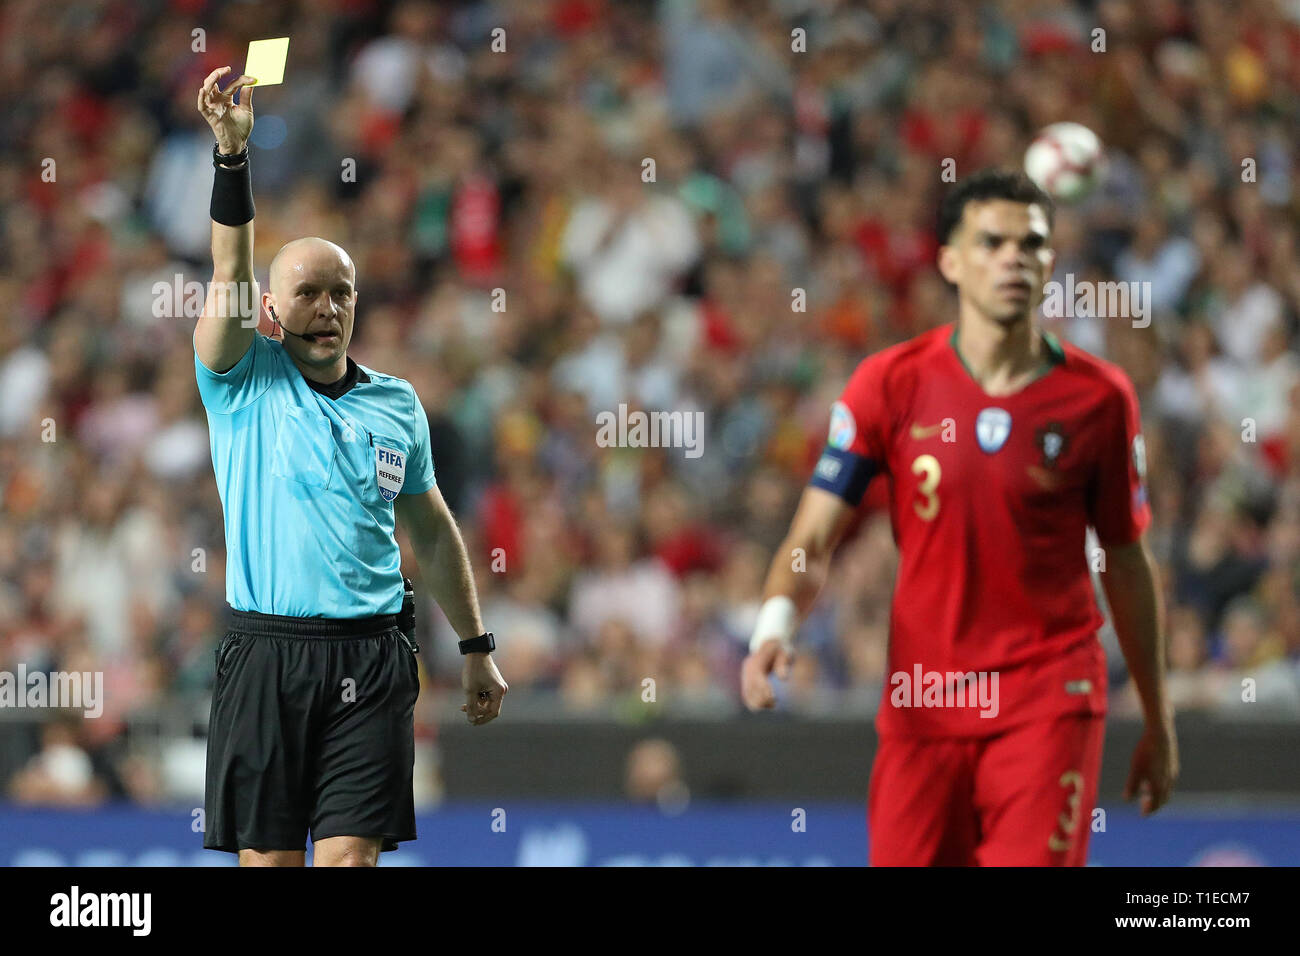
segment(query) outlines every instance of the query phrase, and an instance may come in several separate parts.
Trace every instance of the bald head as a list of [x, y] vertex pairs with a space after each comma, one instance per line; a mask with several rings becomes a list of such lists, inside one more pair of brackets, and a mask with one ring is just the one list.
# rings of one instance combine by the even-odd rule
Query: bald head
[[355, 265], [346, 251], [333, 242], [317, 237], [304, 237], [285, 244], [270, 263], [269, 290], [263, 292], [263, 305], [285, 335], [274, 335], [305, 375], [316, 381], [334, 382], [346, 372], [346, 352], [353, 330], [357, 296]]
[[292, 281], [307, 274], [329, 269], [344, 268], [351, 282], [355, 285], [355, 265], [346, 251], [336, 244], [319, 237], [303, 237], [288, 242], [277, 252], [270, 265], [269, 275], [271, 292], [278, 297], [286, 293]]

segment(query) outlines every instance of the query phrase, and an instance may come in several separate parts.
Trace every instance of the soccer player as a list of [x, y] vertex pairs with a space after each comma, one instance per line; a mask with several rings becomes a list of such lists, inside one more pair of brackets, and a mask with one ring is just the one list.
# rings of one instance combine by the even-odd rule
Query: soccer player
[[[900, 558], [890, 622], [888, 677], [876, 721], [879, 740], [868, 796], [870, 862], [874, 865], [1082, 865], [1085, 860], [1102, 750], [1107, 685], [1104, 653], [1096, 635], [1101, 623], [1085, 554], [1086, 525], [1094, 527], [1106, 557], [1102, 579], [1123, 653], [1142, 701], [1146, 728], [1133, 758], [1124, 798], [1140, 793], [1144, 815], [1165, 804], [1179, 768], [1172, 710], [1165, 688], [1159, 588], [1143, 534], [1150, 520], [1138, 407], [1133, 386], [1118, 368], [1040, 331], [1035, 312], [1052, 269], [1052, 201], [1019, 171], [990, 170], [973, 175], [947, 195], [939, 214], [939, 269], [958, 292], [957, 320], [862, 360], [831, 411], [829, 439], [768, 575], [750, 653], [742, 667], [742, 695], [751, 711], [774, 706], [770, 674], [788, 675], [798, 618], [815, 602], [834, 550], [873, 476], [889, 480], [891, 523]], [[804, 549], [806, 572], [793, 570], [793, 549]]]
[[457, 527], [435, 483], [427, 418], [408, 382], [359, 365], [347, 356], [357, 298], [356, 269], [346, 251], [320, 238], [304, 238], [285, 244], [270, 266], [270, 289], [259, 298], [274, 322], [274, 337], [261, 335], [252, 257], [254, 212], [247, 145], [253, 123], [251, 78], [242, 75], [223, 92], [217, 83], [227, 67], [211, 72], [198, 94], [198, 108], [215, 133], [212, 223], [213, 282], [194, 336], [196, 377], [210, 427], [212, 458], [223, 507], [228, 555], [226, 589], [233, 625], [218, 646], [207, 756], [205, 847], [239, 853], [240, 865], [304, 865], [307, 834], [313, 840], [315, 865], [376, 865], [380, 852], [416, 838], [413, 791], [413, 707], [419, 691], [417, 646], [398, 623], [405, 592], [394, 522], [406, 529], [430, 589], [461, 639], [466, 718], [477, 727], [497, 717], [507, 687], [491, 658], [495, 640], [483, 629], [469, 561]]

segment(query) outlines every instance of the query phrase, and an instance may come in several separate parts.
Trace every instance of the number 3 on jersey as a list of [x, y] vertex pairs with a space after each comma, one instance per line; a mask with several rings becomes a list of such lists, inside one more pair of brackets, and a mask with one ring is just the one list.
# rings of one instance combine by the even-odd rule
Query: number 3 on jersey
[[941, 469], [938, 461], [933, 455], [925, 454], [915, 459], [911, 467], [913, 474], [922, 476], [917, 489], [920, 495], [924, 497], [924, 504], [914, 500], [914, 508], [921, 520], [932, 521], [938, 513], [940, 505], [936, 491], [941, 475]]

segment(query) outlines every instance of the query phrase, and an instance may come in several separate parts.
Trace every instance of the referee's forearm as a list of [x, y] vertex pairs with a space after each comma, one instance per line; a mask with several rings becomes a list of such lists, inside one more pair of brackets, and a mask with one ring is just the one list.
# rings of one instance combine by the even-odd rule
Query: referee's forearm
[[253, 219], [239, 226], [227, 226], [212, 220], [212, 231], [211, 248], [215, 281], [252, 281], [254, 274], [253, 258], [254, 236], [254, 226]]
[[213, 154], [214, 176], [212, 195], [209, 209], [212, 226], [211, 246], [215, 276], [218, 280], [231, 281], [251, 280], [253, 273], [254, 220], [256, 211], [252, 193], [252, 172], [246, 142], [234, 154]]
[[246, 155], [236, 168], [221, 164], [214, 155], [214, 184], [210, 208], [213, 266], [213, 278], [209, 286], [203, 313], [193, 334], [196, 354], [206, 367], [217, 372], [228, 371], [246, 354], [254, 337], [260, 311], [259, 292], [254, 274], [253, 253], [255, 211], [251, 191], [251, 170]]
[[460, 639], [467, 640], [481, 635], [484, 631], [469, 557], [455, 521], [449, 515], [435, 534], [421, 541], [411, 541], [422, 569], [424, 581]]

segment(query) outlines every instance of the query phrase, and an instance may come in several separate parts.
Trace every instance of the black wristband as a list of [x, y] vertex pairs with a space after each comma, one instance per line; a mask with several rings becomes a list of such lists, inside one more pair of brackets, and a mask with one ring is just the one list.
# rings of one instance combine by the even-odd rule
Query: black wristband
[[219, 144], [214, 144], [213, 149], [213, 164], [215, 168], [230, 167], [235, 167], [247, 162], [249, 156], [247, 144], [239, 153], [231, 154], [220, 153]]
[[489, 653], [495, 650], [494, 635], [490, 632], [486, 632], [482, 635], [468, 640], [459, 641], [459, 648], [462, 655], [473, 653]]
[[[236, 227], [250, 222], [256, 216], [251, 185], [251, 174], [247, 146], [239, 155], [225, 156], [218, 152], [218, 146], [213, 146], [213, 162], [215, 169], [213, 188], [210, 207], [210, 215], [213, 221], [227, 226]], [[242, 158], [243, 166], [234, 170], [222, 162], [237, 162]]]

